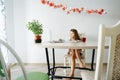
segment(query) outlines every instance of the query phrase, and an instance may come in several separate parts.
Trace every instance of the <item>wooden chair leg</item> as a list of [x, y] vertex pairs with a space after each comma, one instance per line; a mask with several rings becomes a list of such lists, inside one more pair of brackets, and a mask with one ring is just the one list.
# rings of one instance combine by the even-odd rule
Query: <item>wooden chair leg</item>
[[11, 70], [12, 64], [9, 64], [7, 72], [8, 72], [9, 79], [11, 80]]

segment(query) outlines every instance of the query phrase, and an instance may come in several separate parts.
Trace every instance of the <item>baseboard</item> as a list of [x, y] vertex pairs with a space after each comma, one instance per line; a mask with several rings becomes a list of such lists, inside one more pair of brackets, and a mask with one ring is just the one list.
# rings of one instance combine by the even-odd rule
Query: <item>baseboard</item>
[[[41, 66], [39, 65], [45, 66], [48, 64], [44, 63], [24, 63], [25, 66], [29, 66], [27, 65], [32, 66]], [[17, 63], [15, 63], [10, 67], [19, 66], [19, 64]], [[63, 63], [58, 63], [55, 65], [63, 66]], [[51, 66], [54, 64], [50, 63]]]
[[[48, 64], [44, 63], [24, 63], [25, 66], [29, 66], [27, 65], [32, 66], [42, 66], [40, 65], [45, 66]], [[57, 66], [64, 66], [64, 63], [56, 63]], [[17, 63], [15, 63], [10, 67], [19, 66], [19, 64]], [[91, 63], [86, 63], [86, 65], [91, 65]], [[104, 65], [107, 65], [107, 63], [104, 63]], [[50, 63], [51, 66], [54, 64]], [[77, 65], [79, 65], [78, 62]], [[93, 64], [96, 65], [96, 63]]]

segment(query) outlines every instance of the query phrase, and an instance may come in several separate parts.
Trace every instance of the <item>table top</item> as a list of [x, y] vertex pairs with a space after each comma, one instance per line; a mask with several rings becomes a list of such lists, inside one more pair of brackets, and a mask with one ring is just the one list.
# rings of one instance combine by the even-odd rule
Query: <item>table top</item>
[[[60, 42], [56, 43], [57, 42], [53, 43], [54, 42], [50, 43], [52, 42], [44, 42], [40, 44], [36, 44], [39, 46], [45, 48], [54, 48], [67, 49], [97, 49], [98, 43], [97, 41], [90, 41], [86, 42], [85, 43], [83, 42], [68, 42], [58, 43]], [[105, 44], [105, 48], [108, 48], [109, 47], [108, 44]]]

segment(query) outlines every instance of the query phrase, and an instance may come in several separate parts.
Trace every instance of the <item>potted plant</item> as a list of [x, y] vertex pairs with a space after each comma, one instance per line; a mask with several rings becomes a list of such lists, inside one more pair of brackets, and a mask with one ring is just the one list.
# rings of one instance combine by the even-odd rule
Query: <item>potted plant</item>
[[42, 39], [41, 40], [41, 35], [43, 32], [43, 25], [38, 22], [40, 21], [36, 20], [32, 20], [34, 21], [28, 22], [27, 26], [28, 30], [30, 30], [34, 33], [35, 37], [35, 42], [37, 43], [41, 43]]

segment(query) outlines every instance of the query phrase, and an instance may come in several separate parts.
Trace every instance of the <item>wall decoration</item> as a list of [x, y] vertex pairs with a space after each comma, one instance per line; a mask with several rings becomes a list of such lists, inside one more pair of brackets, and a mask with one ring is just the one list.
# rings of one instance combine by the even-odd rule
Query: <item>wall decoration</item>
[[83, 7], [79, 8], [78, 7], [69, 9], [68, 7], [62, 4], [61, 3], [57, 4], [48, 0], [40, 0], [43, 5], [46, 5], [52, 8], [56, 9], [60, 9], [64, 11], [65, 13], [66, 11], [66, 14], [76, 13], [80, 14], [84, 13], [89, 14], [96, 14], [101, 15], [106, 14], [108, 13], [104, 10], [106, 9], [100, 8], [102, 9], [87, 9]]

